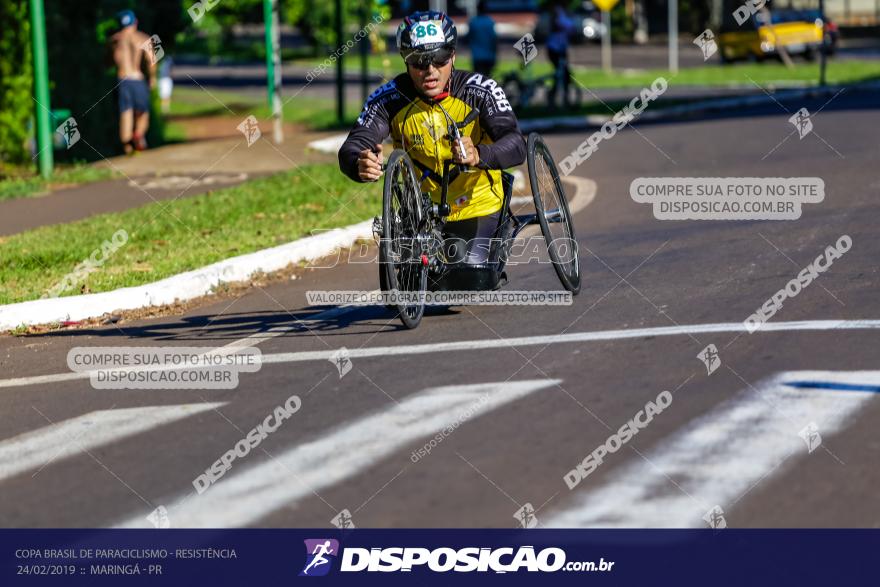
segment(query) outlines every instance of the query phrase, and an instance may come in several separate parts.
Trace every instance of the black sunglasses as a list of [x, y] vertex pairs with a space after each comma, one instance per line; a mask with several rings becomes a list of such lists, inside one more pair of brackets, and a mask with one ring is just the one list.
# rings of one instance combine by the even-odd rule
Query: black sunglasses
[[447, 49], [441, 49], [430, 53], [412, 54], [406, 58], [406, 63], [418, 70], [426, 70], [432, 65], [438, 68], [445, 66], [449, 63], [452, 57], [452, 51]]

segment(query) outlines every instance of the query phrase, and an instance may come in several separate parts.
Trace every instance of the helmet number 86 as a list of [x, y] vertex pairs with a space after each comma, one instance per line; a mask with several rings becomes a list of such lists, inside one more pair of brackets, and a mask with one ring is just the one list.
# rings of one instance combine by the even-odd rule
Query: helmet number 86
[[417, 39], [418, 38], [422, 38], [428, 35], [433, 36], [437, 34], [437, 30], [436, 25], [432, 23], [427, 25], [418, 25], [415, 29]]

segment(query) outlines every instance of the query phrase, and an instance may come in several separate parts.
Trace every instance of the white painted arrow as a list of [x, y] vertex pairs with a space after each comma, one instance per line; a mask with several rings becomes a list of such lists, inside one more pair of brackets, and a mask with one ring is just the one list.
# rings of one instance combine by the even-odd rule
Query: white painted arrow
[[[548, 516], [542, 525], [546, 527], [634, 527], [638, 528], [707, 526], [702, 517], [717, 505], [726, 512], [754, 485], [766, 477], [776, 474], [813, 452], [834, 458], [823, 445], [815, 446], [811, 452], [801, 433], [812, 422], [823, 441], [841, 429], [864, 404], [877, 396], [873, 391], [880, 390], [880, 371], [831, 372], [825, 371], [795, 371], [780, 373], [745, 390], [689, 424], [642, 457], [625, 448], [606, 457], [602, 467], [614, 467], [616, 459], [629, 461], [598, 487], [590, 487], [589, 477], [579, 485], [571, 505]], [[667, 411], [675, 410], [675, 400]]]
[[13, 477], [26, 471], [40, 470], [52, 462], [80, 454], [86, 450], [92, 450], [119, 440], [183, 418], [222, 406], [223, 402], [178, 405], [141, 407], [94, 411], [81, 416], [59, 422], [0, 442], [0, 481]]
[[[238, 471], [234, 469], [200, 495], [188, 495], [167, 508], [171, 527], [237, 527], [251, 524], [278, 510], [368, 469], [398, 450], [419, 448], [412, 445], [450, 426], [458, 425], [539, 390], [558, 384], [559, 380], [546, 380], [521, 381], [437, 387], [412, 395], [390, 408], [347, 424], [326, 435], [292, 448], [261, 464]], [[121, 525], [127, 527], [147, 527], [143, 514], [139, 513]], [[285, 425], [295, 425], [295, 418]]]

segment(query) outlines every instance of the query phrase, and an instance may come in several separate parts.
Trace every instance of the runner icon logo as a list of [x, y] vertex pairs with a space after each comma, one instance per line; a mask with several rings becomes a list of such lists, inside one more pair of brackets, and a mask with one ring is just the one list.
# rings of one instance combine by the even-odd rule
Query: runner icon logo
[[723, 529], [727, 527], [727, 523], [725, 518], [723, 509], [718, 505], [716, 505], [706, 513], [703, 518], [708, 524], [710, 528], [718, 530]]
[[254, 115], [250, 115], [238, 125], [237, 128], [245, 137], [247, 142], [248, 147], [252, 146], [262, 136], [258, 121]]
[[151, 66], [154, 66], [163, 58], [165, 54], [161, 39], [158, 35], [153, 35], [139, 46], [149, 58]]
[[349, 350], [345, 347], [341, 347], [327, 359], [336, 366], [340, 379], [348, 373], [352, 368], [352, 363], [350, 359]]
[[702, 53], [704, 61], [708, 60], [713, 55], [717, 52], [717, 44], [713, 32], [709, 29], [705, 29], [699, 36], [694, 39], [693, 43], [699, 47]]
[[796, 128], [800, 139], [802, 139], [808, 135], [813, 129], [813, 125], [810, 112], [805, 108], [801, 108], [787, 120]]
[[514, 48], [522, 55], [524, 61], [524, 65], [526, 65], [537, 56], [538, 52], [533, 34], [527, 33], [514, 44]]
[[333, 539], [304, 539], [306, 550], [306, 563], [299, 576], [323, 576], [328, 574], [332, 567], [333, 560], [337, 557], [339, 549], [338, 541]]
[[154, 511], [145, 518], [151, 522], [154, 527], [163, 529], [170, 528], [170, 522], [167, 510], [163, 505], [159, 505]]
[[531, 503], [527, 503], [517, 510], [513, 517], [517, 520], [522, 527], [528, 529], [533, 528], [538, 525], [538, 520], [535, 515], [535, 511]]
[[55, 133], [59, 135], [68, 149], [78, 142], [81, 137], [77, 122], [73, 117], [69, 117], [60, 125], [56, 128]]
[[342, 530], [347, 530], [354, 529], [355, 527], [350, 511], [347, 509], [342, 509], [331, 521], [331, 523], [338, 528]]
[[808, 449], [808, 453], [812, 453], [817, 448], [821, 445], [822, 441], [821, 435], [815, 422], [811, 422], [801, 430], [798, 434], [804, 441], [806, 444]]
[[721, 362], [717, 348], [714, 344], [710, 344], [704, 348], [697, 357], [702, 361], [707, 369], [707, 375], [710, 375], [720, 366]]

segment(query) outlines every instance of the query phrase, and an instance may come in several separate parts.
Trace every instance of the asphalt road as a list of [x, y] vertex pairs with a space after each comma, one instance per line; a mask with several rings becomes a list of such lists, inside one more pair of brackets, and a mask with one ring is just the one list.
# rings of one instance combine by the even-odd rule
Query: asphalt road
[[[343, 509], [356, 527], [517, 527], [517, 512], [526, 506], [542, 526], [697, 526], [764, 527], [880, 527], [877, 352], [879, 319], [876, 222], [878, 215], [878, 94], [844, 93], [823, 106], [825, 99], [738, 112], [729, 118], [658, 124], [638, 123], [602, 144], [573, 174], [596, 180], [596, 198], [575, 216], [585, 285], [570, 307], [461, 307], [427, 316], [417, 330], [407, 331], [383, 308], [308, 308], [307, 290], [373, 290], [377, 285], [375, 264], [347, 264], [304, 272], [300, 278], [213, 301], [181, 315], [23, 338], [0, 337], [0, 525], [7, 527], [152, 526], [146, 517], [162, 505], [169, 526], [329, 527]], [[40, 378], [67, 373], [66, 355], [73, 346], [206, 346], [255, 344], [269, 361], [230, 390], [98, 390], [86, 379]], [[828, 192], [823, 203], [807, 205], [797, 221], [660, 221], [628, 195], [633, 179], [654, 176], [745, 177], [822, 177]], [[844, 234], [853, 247], [774, 315], [767, 328], [748, 335], [740, 324]], [[193, 491], [195, 479], [295, 394], [301, 407], [201, 495]], [[564, 479], [570, 471], [645, 409], [649, 401], [669, 405], [570, 491]], [[559, 290], [552, 268], [534, 262], [510, 268], [510, 289]], [[799, 140], [787, 118], [801, 106], [813, 113], [813, 133]], [[578, 133], [547, 136], [558, 161], [587, 137]], [[716, 345], [720, 362], [710, 374], [697, 355], [709, 344]], [[344, 375], [328, 357], [345, 346], [352, 367]]]
[[[217, 64], [181, 63], [173, 68], [173, 79], [178, 86], [220, 88], [251, 96], [265, 96], [265, 66], [261, 64]], [[335, 99], [335, 70], [331, 66], [319, 72], [312, 68], [300, 65], [286, 65], [282, 72], [284, 100], [296, 96]], [[658, 44], [642, 45], [619, 44], [612, 48], [612, 65], [617, 70], [665, 69], [668, 65], [667, 45]], [[840, 48], [831, 62], [850, 60], [876, 60], [880, 47], [874, 39], [842, 39]], [[582, 43], [570, 47], [570, 62], [576, 66], [598, 68], [602, 66], [600, 46], [595, 43]], [[699, 88], [696, 92], [693, 87], [671, 87], [669, 97], [686, 97], [695, 95], [721, 95], [733, 93], [740, 94], [754, 88]], [[679, 66], [683, 68], [699, 67], [705, 64], [699, 48], [689, 41], [679, 43]], [[346, 99], [359, 105], [363, 99], [359, 73], [347, 73]], [[520, 59], [513, 46], [514, 39], [499, 46], [499, 57]], [[615, 89], [600, 89], [595, 92], [603, 99], [619, 99], [620, 90]], [[369, 91], [384, 81], [382, 75], [374, 73], [369, 76]], [[359, 62], [358, 54], [350, 54], [346, 59], [346, 67], [355, 67]], [[397, 54], [391, 54], [392, 72], [396, 72], [400, 62]], [[542, 51], [537, 59], [547, 61], [546, 52]], [[465, 47], [459, 52], [469, 58], [469, 49]], [[708, 63], [715, 65], [714, 58]]]

